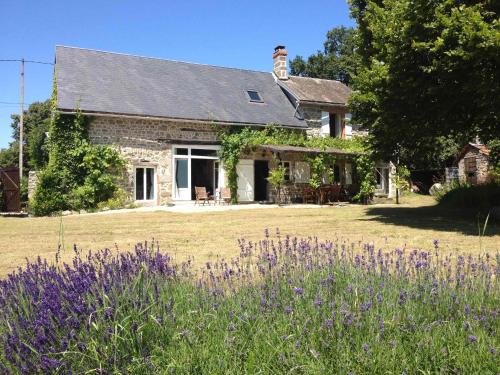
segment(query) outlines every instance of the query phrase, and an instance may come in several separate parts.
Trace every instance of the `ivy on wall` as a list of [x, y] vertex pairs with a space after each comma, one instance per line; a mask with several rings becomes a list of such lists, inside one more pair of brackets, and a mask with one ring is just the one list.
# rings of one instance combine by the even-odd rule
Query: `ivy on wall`
[[[260, 145], [284, 145], [324, 149], [333, 148], [356, 153], [355, 164], [359, 158], [366, 164], [367, 160], [371, 160], [371, 155], [365, 139], [360, 138], [344, 139], [328, 137], [308, 137], [302, 132], [278, 127], [271, 123], [264, 128], [258, 129], [247, 127], [237, 128], [233, 127], [229, 128], [218, 127], [218, 137], [221, 141], [220, 158], [223, 163], [231, 193], [232, 201], [236, 204], [238, 183], [237, 166], [241, 155], [254, 149]], [[311, 167], [311, 173], [310, 186], [319, 187], [323, 176], [334, 160], [332, 156], [326, 153], [320, 153], [313, 156], [308, 156], [307, 160]], [[356, 170], [361, 180], [360, 189], [367, 188], [359, 197], [360, 200], [369, 194], [371, 186], [375, 187], [373, 168], [368, 172], [364, 169]]]
[[121, 196], [118, 182], [124, 171], [125, 163], [116, 149], [108, 146], [90, 144], [88, 136], [88, 129], [91, 119], [85, 116], [78, 109], [75, 114], [60, 114], [56, 108], [57, 91], [54, 78], [52, 101], [52, 114], [49, 129], [49, 138], [48, 142], [49, 154], [49, 160], [47, 166], [40, 172], [37, 185], [30, 206], [35, 215], [45, 215], [65, 210], [94, 209], [101, 203], [114, 198], [117, 194]]

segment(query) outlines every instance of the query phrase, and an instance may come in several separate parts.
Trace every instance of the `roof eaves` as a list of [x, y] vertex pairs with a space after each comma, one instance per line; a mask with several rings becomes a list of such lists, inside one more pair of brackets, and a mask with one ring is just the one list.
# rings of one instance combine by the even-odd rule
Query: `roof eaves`
[[[159, 116], [155, 116], [132, 114], [108, 112], [100, 112], [84, 110], [81, 113], [88, 116], [113, 117], [120, 117], [144, 119], [155, 120], [167, 120], [185, 122], [197, 122], [206, 124], [207, 123], [219, 124], [231, 126], [267, 126], [269, 123], [252, 123], [229, 121], [224, 121], [213, 119], [203, 119], [183, 118]], [[302, 129], [307, 129], [307, 125], [302, 126], [290, 124], [277, 124], [280, 126], [285, 128]], [[71, 114], [76, 114], [75, 109], [71, 109], [57, 108], [60, 113]]]

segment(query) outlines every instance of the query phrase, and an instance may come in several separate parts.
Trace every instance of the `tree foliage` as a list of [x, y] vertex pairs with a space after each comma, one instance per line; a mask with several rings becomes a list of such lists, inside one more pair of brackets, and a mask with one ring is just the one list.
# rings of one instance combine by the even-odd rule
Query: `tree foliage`
[[[31, 169], [36, 170], [43, 168], [46, 164], [48, 160], [47, 139], [46, 134], [48, 130], [50, 120], [51, 110], [50, 99], [42, 102], [33, 102], [24, 113], [23, 124], [24, 134], [24, 169], [26, 173]], [[13, 140], [7, 149], [0, 150], [0, 167], [17, 167], [19, 159], [19, 125], [20, 119], [18, 114], [11, 115], [12, 121], [11, 125]]]
[[352, 76], [355, 72], [357, 65], [357, 59], [354, 52], [355, 48], [355, 29], [342, 26], [336, 27], [328, 31], [323, 47], [323, 51], [318, 50], [316, 54], [309, 56], [306, 61], [302, 56], [296, 56], [290, 63], [291, 75], [338, 80], [348, 85], [350, 85]]
[[372, 147], [378, 157], [388, 160], [395, 160], [414, 168], [440, 166], [466, 142], [478, 136], [485, 142], [500, 137], [500, 25], [498, 15], [498, 2], [474, 0], [465, 1], [447, 0], [351, 0], [351, 13], [358, 23], [357, 53], [360, 63], [354, 82], [355, 91], [351, 97], [350, 104], [354, 121], [371, 131], [373, 143]]

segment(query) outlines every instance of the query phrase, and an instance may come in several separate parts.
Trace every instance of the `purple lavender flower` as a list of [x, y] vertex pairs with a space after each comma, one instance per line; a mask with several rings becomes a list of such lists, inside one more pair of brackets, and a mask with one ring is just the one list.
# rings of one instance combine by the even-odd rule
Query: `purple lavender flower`
[[284, 310], [285, 314], [291, 314], [293, 311], [293, 309], [289, 306], [285, 306]]
[[477, 337], [473, 335], [469, 335], [468, 337], [468, 341], [471, 343], [476, 343], [477, 341]]
[[314, 301], [314, 303], [315, 307], [320, 308], [323, 303], [323, 301], [320, 296], [317, 296]]
[[332, 329], [333, 327], [333, 323], [334, 323], [332, 319], [327, 319], [326, 322], [326, 324], [325, 324], [328, 329]]
[[294, 289], [293, 289], [295, 294], [298, 295], [302, 295], [303, 293], [303, 288], [299, 287], [294, 287]]

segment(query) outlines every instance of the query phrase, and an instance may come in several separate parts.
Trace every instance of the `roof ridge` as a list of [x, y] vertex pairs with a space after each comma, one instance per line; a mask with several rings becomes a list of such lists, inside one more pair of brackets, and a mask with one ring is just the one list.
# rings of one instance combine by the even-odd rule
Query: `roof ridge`
[[326, 81], [332, 82], [336, 82], [346, 85], [343, 83], [339, 80], [323, 78], [312, 77], [308, 77], [300, 76], [290, 75], [289, 77], [304, 79], [312, 79]]
[[217, 65], [200, 63], [183, 61], [181, 60], [168, 59], [156, 57], [146, 56], [127, 53], [115, 52], [89, 48], [77, 47], [72, 46], [60, 45], [56, 44], [56, 49], [59, 47], [72, 49], [83, 50], [101, 53], [109, 54], [126, 56], [144, 59], [149, 59], [154, 60], [165, 61], [183, 64], [195, 65], [204, 66], [221, 69], [225, 69], [236, 70], [240, 71], [261, 73], [272, 74], [272, 72], [262, 71], [251, 69], [247, 69], [232, 67], [221, 66]]

